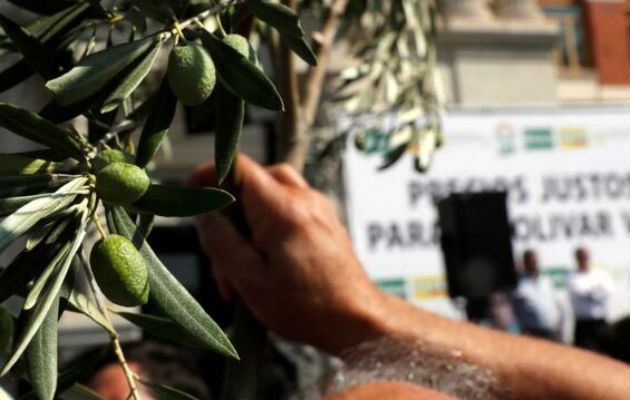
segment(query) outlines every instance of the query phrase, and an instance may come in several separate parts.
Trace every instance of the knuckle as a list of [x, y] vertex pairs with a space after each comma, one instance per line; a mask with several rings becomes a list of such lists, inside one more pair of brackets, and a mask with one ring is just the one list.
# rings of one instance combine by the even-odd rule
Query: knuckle
[[291, 201], [286, 204], [284, 212], [287, 223], [293, 226], [300, 226], [308, 224], [314, 217], [313, 214], [313, 210], [307, 202], [303, 201]]
[[292, 176], [295, 172], [295, 170], [287, 163], [281, 163], [276, 165], [276, 167], [279, 173], [280, 173], [287, 176]]

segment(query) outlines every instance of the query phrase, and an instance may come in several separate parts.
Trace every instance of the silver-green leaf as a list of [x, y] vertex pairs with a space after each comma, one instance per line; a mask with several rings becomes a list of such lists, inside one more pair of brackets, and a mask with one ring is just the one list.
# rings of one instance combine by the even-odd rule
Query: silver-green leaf
[[155, 37], [148, 37], [143, 39], [122, 44], [108, 48], [99, 52], [88, 55], [77, 65], [65, 74], [46, 83], [46, 87], [54, 93], [56, 101], [61, 105], [69, 105], [88, 98], [97, 93], [113, 80], [143, 54], [155, 44]]
[[12, 20], [0, 14], [0, 25], [15, 46], [32, 68], [40, 74], [44, 79], [50, 79], [57, 75], [60, 71], [55, 65], [54, 58], [48, 47], [43, 46], [38, 39], [32, 36], [30, 32], [21, 27]]
[[254, 105], [273, 110], [283, 110], [284, 106], [281, 97], [273, 83], [269, 79], [259, 68], [236, 50], [206, 30], [201, 30], [203, 44], [209, 51], [217, 70], [220, 82], [232, 92], [247, 102]]
[[22, 355], [43, 322], [54, 301], [58, 299], [60, 290], [72, 263], [73, 258], [83, 241], [88, 218], [87, 204], [81, 214], [81, 220], [74, 239], [71, 248], [62, 264], [48, 282], [40, 300], [32, 310], [28, 314], [24, 322], [23, 328], [17, 338], [11, 355], [0, 372], [0, 376], [4, 376], [15, 364]]
[[5, 128], [16, 134], [44, 145], [65, 155], [71, 156], [77, 160], [81, 160], [85, 157], [79, 137], [75, 132], [58, 127], [52, 122], [43, 118], [37, 114], [8, 103], [0, 103], [0, 126]]
[[63, 400], [104, 400], [104, 398], [94, 391], [83, 384], [75, 383], [66, 390], [59, 394], [58, 397]]
[[194, 337], [192, 337], [183, 332], [175, 322], [169, 318], [161, 316], [140, 313], [118, 312], [118, 314], [135, 325], [143, 329], [143, 331], [160, 339], [167, 340], [187, 346], [194, 346], [203, 347], [203, 344], [197, 342]]
[[140, 380], [140, 384], [141, 383], [149, 388], [155, 397], [159, 400], [199, 400], [198, 398], [180, 390], [170, 386], [161, 384], [152, 383], [144, 380]]
[[101, 109], [101, 113], [106, 113], [112, 111], [122, 104], [140, 84], [151, 70], [160, 50], [160, 45], [156, 42], [153, 49], [148, 53], [142, 57], [142, 61], [139, 62], [127, 76], [107, 98], [104, 103]]
[[48, 173], [60, 170], [63, 164], [47, 160], [38, 159], [12, 154], [0, 154], [0, 175], [27, 175], [41, 173]]
[[6, 177], [0, 176], [0, 198], [19, 197], [29, 195], [33, 195], [55, 189], [68, 182], [74, 179], [76, 177], [70, 175], [52, 174], [39, 174], [41, 175], [21, 176], [12, 176]]
[[311, 65], [317, 65], [317, 58], [304, 38], [304, 32], [300, 24], [298, 15], [290, 8], [282, 4], [272, 2], [265, 0], [247, 0], [247, 6], [256, 17], [273, 27], [278, 31], [288, 47], [295, 52], [298, 56]]
[[238, 355], [226, 335], [190, 294], [160, 261], [144, 238], [137, 230], [135, 225], [123, 207], [108, 207], [106, 211], [108, 226], [111, 232], [123, 235], [132, 240], [147, 263], [149, 275], [150, 296], [152, 300], [161, 311], [178, 325], [180, 329], [207, 348], [229, 357], [238, 359]]
[[59, 196], [52, 195], [48, 197], [38, 198], [23, 206], [8, 216], [0, 222], [0, 250], [4, 249], [16, 238], [24, 234], [40, 220], [69, 206], [76, 196], [68, 195], [81, 189], [87, 181], [86, 177], [77, 178], [61, 187], [56, 193], [61, 195]]
[[215, 104], [215, 163], [218, 182], [221, 184], [229, 172], [235, 156], [238, 151], [244, 119], [245, 106], [243, 100], [225, 89], [220, 83], [217, 88], [220, 100]]
[[[115, 331], [113, 326], [107, 318], [99, 309], [95, 301], [84, 294], [75, 289], [73, 290], [68, 299], [71, 311], [77, 311], [87, 316], [103, 328], [108, 332], [113, 334]], [[78, 257], [74, 262], [83, 263], [82, 258]]]
[[142, 131], [138, 144], [136, 160], [136, 164], [141, 167], [145, 167], [155, 156], [167, 134], [175, 113], [177, 100], [170, 88], [167, 79], [164, 79], [157, 93], [149, 115]]
[[27, 348], [25, 353], [27, 362], [29, 378], [35, 392], [40, 400], [53, 400], [57, 385], [57, 338], [58, 326], [59, 296], [53, 302], [42, 323]]
[[23, 310], [29, 310], [35, 306], [39, 298], [41, 293], [49, 279], [59, 264], [66, 256], [71, 246], [71, 242], [67, 242], [49, 262], [42, 272], [39, 275], [32, 286], [27, 296], [23, 305]]
[[177, 216], [181, 217], [192, 216], [217, 210], [230, 204], [234, 201], [234, 197], [226, 191], [220, 189], [209, 187], [186, 187], [151, 184], [145, 193], [139, 200], [132, 204], [133, 208], [141, 212], [170, 217]]
[[0, 305], [0, 356], [3, 356], [9, 353], [11, 348], [12, 348], [15, 328], [15, 323], [14, 318], [11, 312], [4, 307], [5, 306]]

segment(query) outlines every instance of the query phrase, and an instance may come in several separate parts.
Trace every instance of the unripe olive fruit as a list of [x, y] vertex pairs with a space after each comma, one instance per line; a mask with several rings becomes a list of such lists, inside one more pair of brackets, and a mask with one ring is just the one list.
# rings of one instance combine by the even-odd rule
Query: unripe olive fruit
[[167, 76], [168, 82], [173, 92], [176, 96], [184, 105], [191, 106], [199, 105], [210, 96], [214, 88], [216, 81], [216, 75], [214, 63], [204, 48], [199, 44], [192, 42], [187, 42], [183, 45], [174, 47], [169, 56], [167, 71]]
[[147, 266], [143, 258], [131, 241], [124, 236], [113, 234], [101, 240], [94, 245], [90, 255], [90, 264], [97, 283], [104, 295], [111, 301], [122, 306], [135, 306], [145, 304], [148, 300], [149, 291]]
[[230, 34], [223, 37], [223, 42], [227, 44], [231, 47], [237, 51], [251, 62], [258, 65], [258, 62], [256, 54], [246, 38], [240, 35], [236, 34]]
[[99, 171], [108, 165], [117, 162], [121, 162], [129, 164], [133, 164], [135, 160], [134, 156], [131, 154], [120, 150], [114, 149], [107, 149], [102, 151], [101, 151], [96, 155], [92, 161], [92, 165], [95, 172]]
[[109, 203], [117, 205], [128, 205], [139, 199], [146, 191], [150, 184], [150, 180], [144, 170], [134, 165], [120, 162], [114, 162], [101, 169], [96, 175], [96, 191], [100, 198]]

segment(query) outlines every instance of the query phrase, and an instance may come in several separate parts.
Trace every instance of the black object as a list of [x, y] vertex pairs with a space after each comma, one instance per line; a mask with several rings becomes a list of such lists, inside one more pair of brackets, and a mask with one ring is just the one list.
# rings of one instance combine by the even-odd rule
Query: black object
[[472, 304], [485, 303], [492, 293], [511, 290], [516, 287], [517, 281], [511, 242], [511, 231], [506, 208], [506, 192], [482, 192], [478, 193], [452, 194], [437, 203], [441, 236], [441, 245], [445, 261], [449, 295], [453, 297], [466, 297]]

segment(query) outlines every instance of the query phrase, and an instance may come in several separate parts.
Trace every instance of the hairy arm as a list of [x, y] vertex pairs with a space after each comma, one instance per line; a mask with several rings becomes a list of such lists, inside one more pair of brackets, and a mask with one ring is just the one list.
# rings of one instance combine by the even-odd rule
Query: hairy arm
[[461, 351], [464, 359], [472, 363], [489, 369], [497, 375], [517, 399], [622, 399], [627, 397], [630, 392], [630, 368], [623, 364], [596, 354], [538, 339], [520, 337], [466, 323], [449, 320], [421, 310], [406, 302], [393, 296], [383, 295], [383, 307], [376, 318], [377, 331], [384, 335], [391, 335], [406, 339], [424, 341], [437, 349]]
[[[222, 294], [228, 300], [238, 293], [259, 320], [275, 331], [289, 338], [311, 344], [336, 355], [363, 342], [386, 336], [426, 343], [432, 352], [460, 352], [465, 360], [493, 371], [508, 386], [516, 399], [623, 399], [630, 393], [630, 367], [594, 354], [538, 340], [518, 337], [433, 315], [397, 298], [380, 292], [366, 276], [353, 250], [347, 233], [338, 220], [333, 208], [323, 196], [310, 188], [304, 180], [288, 166], [262, 167], [242, 155], [238, 160], [243, 175], [240, 197], [246, 220], [251, 230], [251, 237], [243, 237], [228, 219], [218, 214], [208, 214], [196, 220], [202, 246], [213, 262], [215, 274]], [[195, 172], [191, 180], [193, 184], [212, 184], [212, 165], [203, 165]]]

